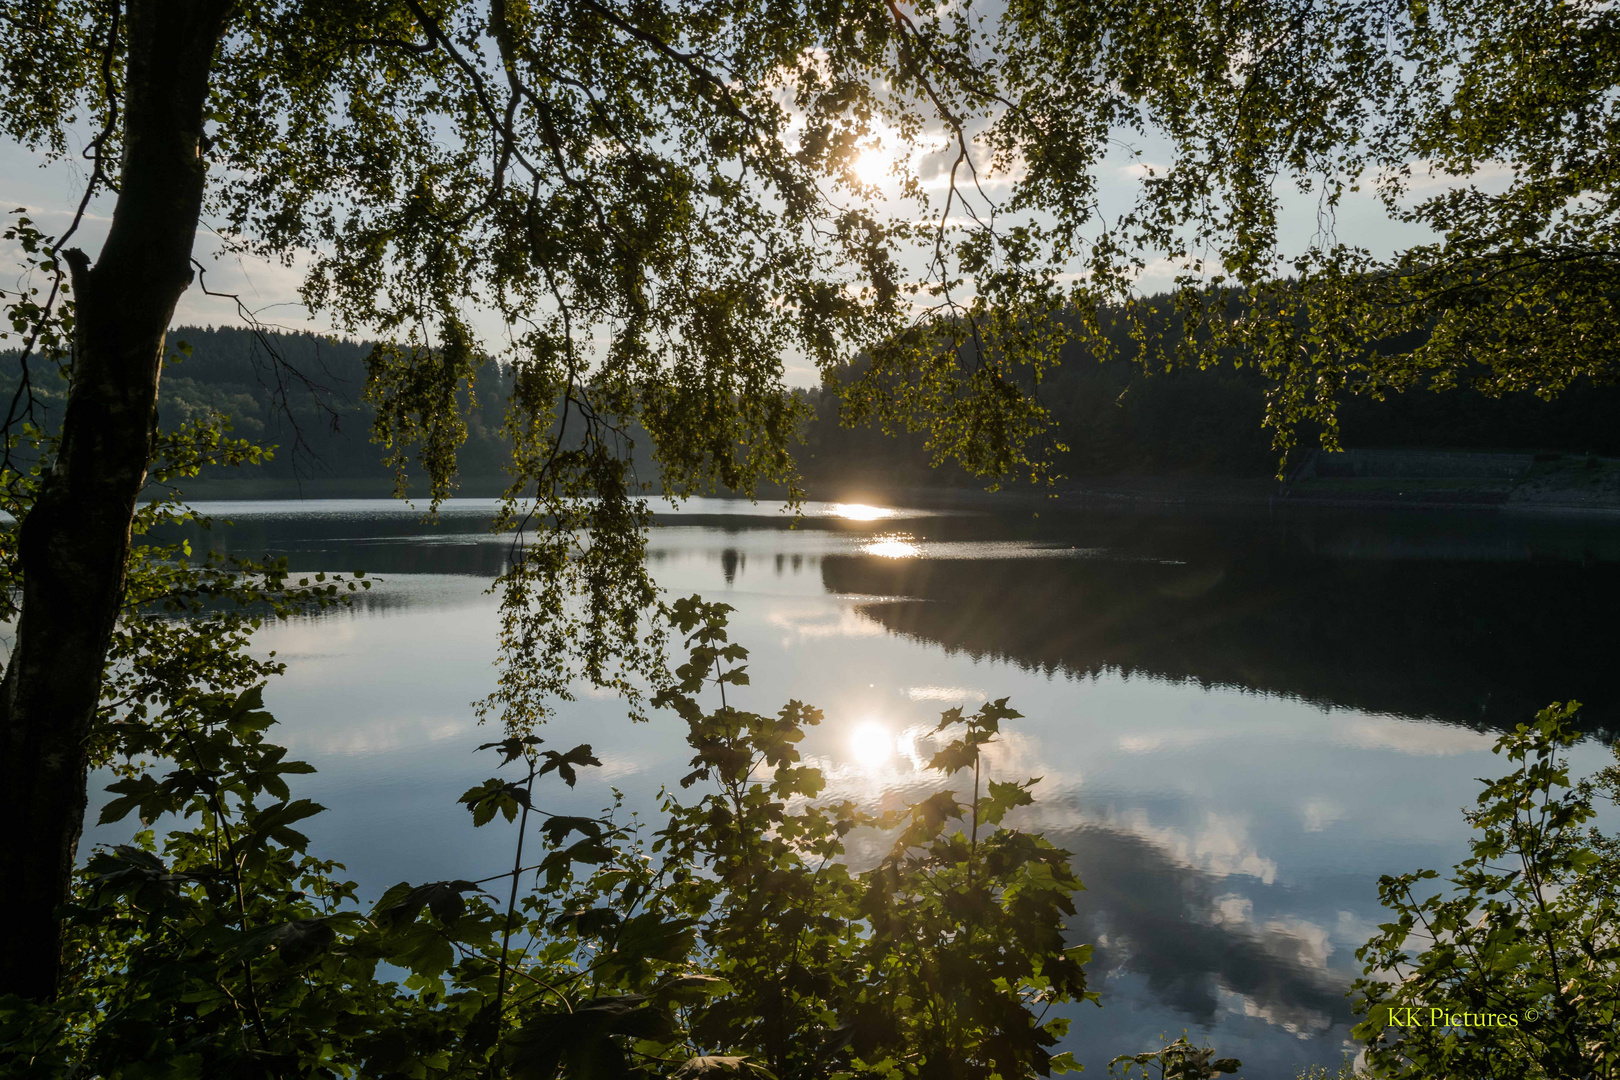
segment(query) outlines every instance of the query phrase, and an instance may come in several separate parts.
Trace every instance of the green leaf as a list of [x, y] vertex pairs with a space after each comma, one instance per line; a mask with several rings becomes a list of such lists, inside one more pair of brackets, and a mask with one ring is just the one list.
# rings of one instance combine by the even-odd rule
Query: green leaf
[[337, 927], [355, 924], [357, 916], [352, 913], [340, 913], [335, 915], [292, 920], [260, 928], [241, 934], [220, 954], [219, 963], [224, 967], [256, 958], [275, 950], [288, 965], [297, 965], [310, 960], [337, 940]]
[[153, 820], [162, 813], [171, 811], [177, 808], [165, 787], [147, 773], [138, 777], [123, 779], [108, 785], [106, 790], [122, 795], [103, 806], [97, 824], [107, 824], [119, 821], [137, 807], [141, 809], [141, 819], [148, 821]]
[[553, 1080], [565, 1066], [571, 1080], [624, 1080], [630, 1074], [624, 1055], [614, 1036], [656, 1038], [672, 1032], [669, 1016], [640, 994], [589, 999], [568, 1012], [544, 1011], [531, 1014], [502, 1040], [502, 1057], [515, 1080]]
[[482, 889], [473, 881], [454, 880], [429, 883], [417, 886], [402, 882], [390, 888], [372, 909], [371, 918], [384, 926], [402, 926], [414, 922], [424, 907], [431, 911], [443, 924], [458, 918], [464, 911], [466, 903], [463, 893], [481, 893]]
[[674, 962], [684, 959], [697, 942], [692, 920], [665, 918], [657, 911], [648, 911], [627, 920], [615, 940], [615, 953], [618, 958], [639, 960], [646, 959]]
[[480, 827], [491, 820], [498, 811], [509, 823], [515, 820], [520, 810], [530, 806], [529, 792], [524, 785], [508, 781], [498, 777], [492, 777], [482, 784], [469, 789], [461, 795], [457, 801], [467, 806], [473, 817], [475, 827]]
[[300, 850], [307, 846], [309, 840], [303, 834], [288, 827], [293, 823], [323, 813], [326, 808], [306, 798], [279, 803], [255, 814], [246, 815], [249, 826], [248, 841], [253, 842], [262, 842], [267, 839], [272, 839], [287, 847]]
[[576, 767], [600, 766], [601, 762], [594, 756], [589, 744], [581, 744], [562, 754], [552, 751], [547, 751], [543, 754], [547, 762], [540, 769], [537, 775], [542, 776], [554, 770], [563, 778], [569, 787], [573, 787], [577, 779]]
[[588, 838], [594, 840], [602, 838], [605, 830], [604, 824], [597, 819], [563, 815], [555, 815], [547, 818], [541, 827], [541, 831], [550, 845], [559, 845], [565, 837], [574, 832], [581, 832]]

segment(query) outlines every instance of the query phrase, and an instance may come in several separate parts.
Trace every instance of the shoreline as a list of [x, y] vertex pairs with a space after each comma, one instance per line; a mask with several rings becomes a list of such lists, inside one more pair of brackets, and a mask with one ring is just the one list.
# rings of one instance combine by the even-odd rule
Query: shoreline
[[[1561, 500], [1554, 498], [1508, 498], [1496, 491], [1350, 491], [1321, 487], [1285, 490], [1274, 480], [1177, 480], [1173, 478], [1135, 478], [1137, 482], [1072, 480], [1058, 483], [1045, 492], [1024, 487], [992, 492], [974, 488], [905, 487], [889, 489], [861, 489], [857, 495], [838, 495], [836, 501], [879, 501], [945, 509], [985, 508], [997, 505], [1070, 510], [1098, 507], [1265, 509], [1269, 511], [1321, 510], [1363, 510], [1541, 517], [1620, 517], [1620, 499]], [[834, 500], [832, 492], [844, 489], [811, 487], [812, 497]]]
[[[1272, 478], [1183, 476], [1126, 476], [1065, 479], [1041, 489], [1019, 484], [992, 492], [977, 486], [894, 485], [856, 481], [805, 483], [807, 498], [818, 501], [907, 505], [922, 509], [1048, 508], [1063, 511], [1097, 507], [1265, 509], [1269, 511], [1318, 510], [1354, 510], [1487, 515], [1599, 518], [1620, 517], [1620, 462], [1604, 460], [1599, 470], [1541, 469], [1535, 475], [1509, 480], [1426, 477], [1390, 478], [1309, 478], [1285, 484]], [[287, 501], [392, 498], [394, 485], [390, 478], [325, 478], [300, 481], [279, 479], [203, 480], [177, 485], [190, 501]], [[473, 477], [456, 486], [451, 497], [474, 498], [500, 497], [505, 483], [496, 477]], [[786, 494], [780, 488], [761, 488], [759, 499], [780, 499]], [[425, 485], [413, 485], [409, 494], [414, 503], [425, 499]]]

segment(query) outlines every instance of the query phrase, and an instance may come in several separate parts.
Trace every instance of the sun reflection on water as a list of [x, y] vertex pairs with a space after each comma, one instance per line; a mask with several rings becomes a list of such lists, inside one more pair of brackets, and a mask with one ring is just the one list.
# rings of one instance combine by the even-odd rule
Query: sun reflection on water
[[835, 515], [849, 520], [866, 521], [878, 520], [895, 516], [896, 510], [859, 503], [848, 504], [842, 503], [835, 503], [830, 506], [831, 512]]
[[851, 734], [849, 742], [850, 753], [856, 764], [868, 769], [879, 769], [888, 763], [896, 748], [895, 738], [888, 728], [873, 720], [858, 725]]
[[861, 549], [864, 554], [896, 559], [920, 557], [922, 549], [912, 536], [902, 533], [880, 535], [862, 545]]

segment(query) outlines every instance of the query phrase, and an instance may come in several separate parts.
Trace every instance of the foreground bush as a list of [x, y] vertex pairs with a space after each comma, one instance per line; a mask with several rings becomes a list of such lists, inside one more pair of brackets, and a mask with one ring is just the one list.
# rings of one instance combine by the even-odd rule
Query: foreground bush
[[1380, 879], [1380, 895], [1394, 916], [1361, 951], [1366, 975], [1356, 983], [1363, 1020], [1354, 1033], [1366, 1043], [1366, 1066], [1373, 1076], [1447, 1080], [1615, 1078], [1620, 1068], [1620, 843], [1591, 826], [1600, 800], [1620, 797], [1620, 765], [1574, 784], [1560, 753], [1581, 738], [1572, 723], [1578, 704], [1553, 705], [1499, 740], [1494, 749], [1516, 764], [1513, 772], [1486, 784], [1468, 818], [1476, 830], [1469, 857], [1455, 866], [1445, 888], [1435, 888], [1436, 871], [1426, 870]]
[[[1082, 967], [1089, 949], [1065, 947], [1062, 924], [1078, 884], [1061, 849], [1003, 823], [1010, 809], [1030, 803], [1029, 782], [981, 782], [981, 750], [1014, 713], [1003, 701], [945, 713], [938, 731], [950, 741], [931, 763], [946, 776], [972, 772], [973, 798], [964, 804], [947, 788], [901, 813], [873, 817], [852, 804], [818, 805], [822, 774], [801, 764], [797, 744], [821, 713], [795, 701], [770, 717], [727, 705], [726, 690], [747, 684], [743, 648], [726, 640], [726, 607], [690, 599], [674, 604], [670, 619], [687, 640], [690, 658], [656, 700], [688, 723], [696, 799], [666, 795], [663, 827], [651, 832], [611, 810], [598, 818], [546, 814], [534, 800], [541, 781], [573, 784], [596, 761], [588, 745], [555, 752], [530, 733], [487, 745], [518, 775], [494, 777], [461, 797], [478, 826], [502, 820], [518, 825], [512, 871], [491, 879], [396, 885], [368, 909], [295, 826], [323, 809], [293, 795], [286, 777], [312, 771], [264, 739], [272, 723], [258, 691], [202, 697], [122, 733], [124, 754], [161, 761], [167, 771], [136, 770], [119, 782], [101, 819], [179, 820], [160, 845], [150, 832], [88, 860], [67, 916], [74, 950], [66, 993], [46, 1007], [11, 999], [0, 1007], [5, 1068], [11, 1075], [128, 1077], [408, 1077], [619, 1078], [735, 1072], [790, 1077], [1025, 1077], [1070, 1069], [1068, 1054], [1050, 1054], [1067, 1021], [1043, 1018], [1049, 1005], [1090, 999]], [[875, 868], [856, 874], [840, 858], [852, 829], [891, 830], [894, 846]], [[699, 704], [706, 685], [719, 690], [719, 708]]]

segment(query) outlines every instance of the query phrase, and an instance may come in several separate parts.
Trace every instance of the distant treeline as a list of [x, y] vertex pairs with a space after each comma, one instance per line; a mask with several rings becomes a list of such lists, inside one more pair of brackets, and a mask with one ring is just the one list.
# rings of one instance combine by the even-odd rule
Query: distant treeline
[[[253, 472], [256, 479], [288, 480], [299, 479], [385, 480], [393, 474], [382, 464], [383, 448], [371, 441], [372, 409], [361, 400], [370, 343], [328, 338], [306, 332], [270, 335], [268, 349], [250, 329], [177, 327], [167, 336], [170, 357], [162, 376], [158, 416], [160, 429], [172, 430], [215, 411], [229, 417], [235, 435], [274, 449], [272, 460]], [[469, 437], [460, 459], [463, 478], [499, 478], [507, 452], [498, 432], [504, 413], [505, 389], [501, 373], [492, 362], [481, 372], [468, 422]], [[49, 362], [34, 360], [30, 373], [50, 425], [59, 423], [66, 389]], [[6, 354], [1, 385], [9, 400], [18, 383], [15, 352]], [[224, 469], [204, 472], [207, 479], [228, 479], [242, 474]]]
[[[1150, 475], [1268, 476], [1278, 468], [1269, 430], [1262, 427], [1266, 379], [1250, 366], [1144, 373], [1122, 321], [1105, 325], [1121, 358], [1099, 365], [1079, 343], [1065, 346], [1063, 360], [1039, 389], [1058, 424], [1053, 438], [1069, 447], [1059, 458], [1062, 473], [1075, 477]], [[296, 333], [272, 337], [277, 362], [259, 339], [247, 329], [180, 327], [170, 334], [171, 349], [183, 341], [191, 350], [170, 363], [163, 376], [160, 424], [169, 429], [213, 410], [230, 416], [237, 434], [277, 449], [259, 478], [381, 480], [391, 475], [381, 463], [382, 449], [370, 440], [372, 413], [361, 399], [369, 344]], [[1527, 393], [1494, 400], [1469, 390], [1399, 394], [1381, 403], [1355, 399], [1342, 410], [1341, 432], [1345, 446], [1503, 449], [1620, 455], [1620, 387], [1579, 384], [1549, 403]], [[872, 428], [841, 428], [835, 395], [818, 388], [801, 391], [812, 413], [799, 459], [809, 484], [867, 483], [878, 487], [948, 485], [970, 482], [955, 467], [931, 470], [920, 434], [891, 438]], [[505, 376], [492, 362], [481, 374], [461, 460], [462, 479], [488, 487], [501, 478], [508, 451], [498, 434], [504, 412]], [[32, 379], [53, 423], [59, 419], [64, 393], [50, 363], [34, 362]], [[7, 353], [0, 383], [8, 398], [18, 384], [15, 353]], [[1177, 332], [1167, 301], [1159, 300], [1153, 321], [1161, 335]], [[638, 468], [643, 479], [651, 477], [645, 446], [637, 446]]]
[[[1080, 478], [1140, 475], [1272, 476], [1279, 465], [1270, 430], [1263, 427], [1267, 379], [1252, 366], [1144, 372], [1123, 319], [1103, 322], [1118, 359], [1100, 365], [1077, 340], [1063, 347], [1062, 361], [1040, 386], [1040, 397], [1057, 422], [1054, 439], [1069, 448], [1059, 459], [1062, 474]], [[1472, 390], [1400, 393], [1380, 402], [1358, 398], [1346, 402], [1341, 411], [1341, 442], [1347, 447], [1491, 449], [1620, 455], [1620, 386], [1595, 386], [1583, 381], [1550, 402], [1527, 392], [1494, 400]], [[915, 486], [966, 481], [958, 471], [929, 475], [920, 435], [890, 441], [876, 432], [839, 429], [832, 395], [814, 394], [818, 421], [810, 427], [804, 469], [811, 479], [854, 477]], [[1151, 300], [1150, 332], [1164, 340], [1180, 333], [1167, 296]], [[1300, 447], [1315, 446], [1319, 432], [1301, 431]]]

